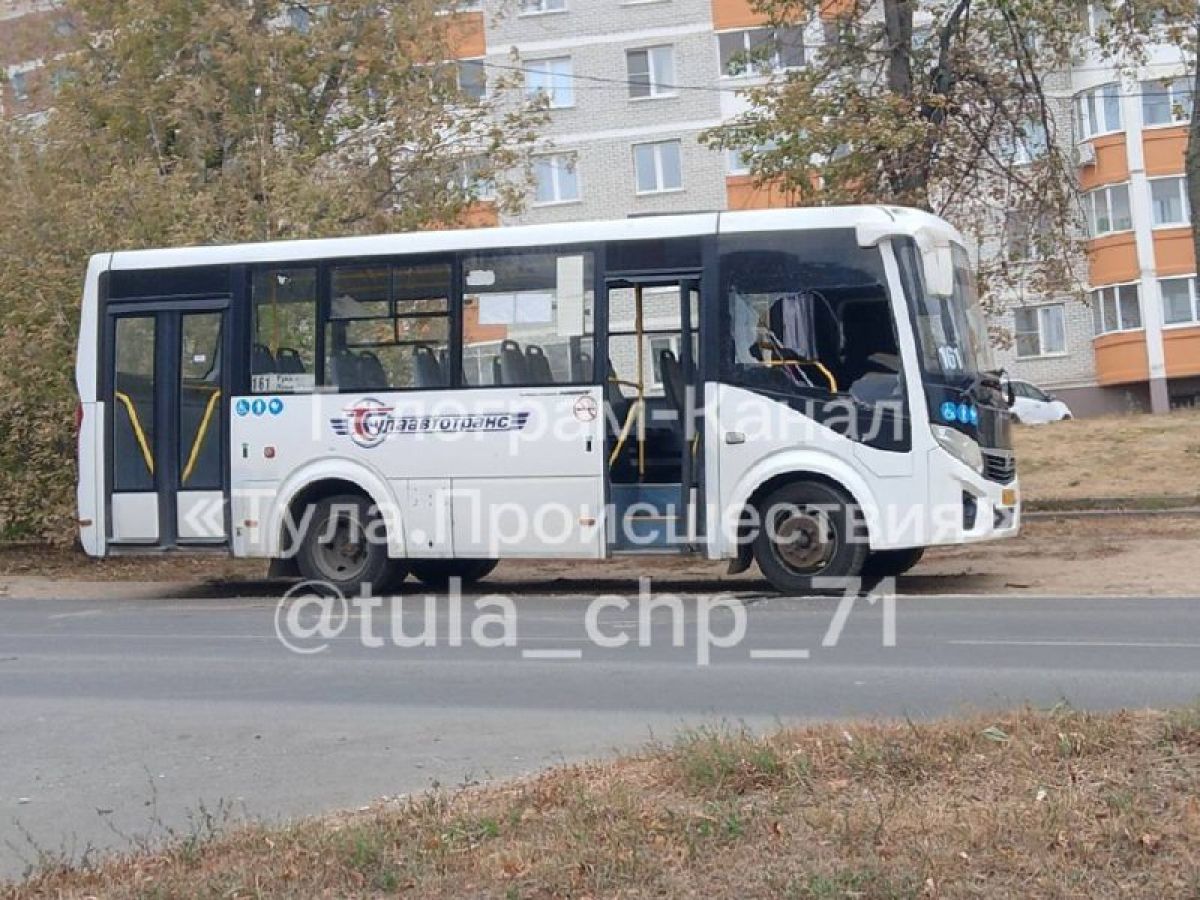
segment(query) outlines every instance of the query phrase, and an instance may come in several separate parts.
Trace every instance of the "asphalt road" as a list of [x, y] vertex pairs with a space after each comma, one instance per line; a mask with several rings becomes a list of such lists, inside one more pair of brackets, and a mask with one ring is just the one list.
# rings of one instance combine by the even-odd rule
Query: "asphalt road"
[[[277, 601], [228, 598], [116, 601], [0, 599], [0, 876], [16, 876], [37, 854], [128, 847], [134, 840], [188, 832], [204, 810], [271, 819], [356, 807], [384, 796], [520, 773], [669, 737], [680, 728], [714, 720], [765, 728], [777, 722], [876, 715], [926, 718], [960, 711], [1063, 702], [1092, 709], [1183, 704], [1200, 698], [1200, 599], [970, 597], [903, 597], [888, 601], [743, 597], [737, 605], [704, 607], [695, 596], [687, 597], [679, 647], [670, 610], [659, 609], [640, 634], [638, 601], [599, 610], [596, 629], [615, 648], [592, 643], [585, 616], [590, 597], [522, 596], [514, 620], [481, 620], [476, 597], [462, 598], [462, 646], [456, 646], [453, 609], [444, 597], [426, 621], [421, 597], [408, 597], [400, 613], [349, 605], [344, 630], [330, 638], [343, 610], [321, 620], [313, 606], [300, 609], [295, 620], [306, 635], [321, 622], [327, 629], [305, 645], [328, 645], [312, 655], [291, 652], [276, 637]], [[391, 638], [394, 621], [410, 637], [435, 622], [434, 647], [401, 647]], [[492, 642], [515, 636], [516, 646], [478, 647], [470, 636], [479, 625]], [[747, 634], [734, 647], [724, 638], [743, 618]]]

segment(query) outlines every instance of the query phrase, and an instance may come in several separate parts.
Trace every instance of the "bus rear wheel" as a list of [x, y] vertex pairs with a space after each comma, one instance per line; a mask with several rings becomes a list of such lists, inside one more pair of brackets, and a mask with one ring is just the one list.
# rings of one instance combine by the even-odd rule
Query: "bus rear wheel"
[[448, 586], [452, 578], [460, 578], [464, 587], [474, 584], [492, 572], [498, 564], [498, 560], [488, 559], [450, 559], [446, 560], [412, 560], [409, 564], [409, 570], [415, 578], [427, 587], [440, 590]]
[[308, 581], [329, 586], [343, 596], [358, 595], [364, 588], [374, 593], [386, 590], [398, 573], [389, 558], [385, 530], [377, 509], [371, 501], [361, 496], [342, 494], [320, 500], [313, 507], [298, 548], [296, 559], [301, 575]]
[[833, 582], [813, 583], [815, 579], [853, 578], [860, 574], [868, 553], [868, 544], [859, 527], [861, 515], [856, 504], [842, 490], [821, 482], [799, 481], [784, 485], [771, 492], [759, 505], [759, 528], [753, 543], [755, 558], [763, 574], [775, 589], [786, 594], [839, 590], [839, 585]]

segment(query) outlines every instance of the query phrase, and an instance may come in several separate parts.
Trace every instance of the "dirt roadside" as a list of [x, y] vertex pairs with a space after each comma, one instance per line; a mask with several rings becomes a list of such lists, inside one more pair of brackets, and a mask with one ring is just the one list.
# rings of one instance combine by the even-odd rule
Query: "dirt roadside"
[[[1200, 517], [1160, 515], [1040, 520], [1026, 523], [1020, 537], [1006, 541], [933, 550], [898, 586], [901, 593], [924, 594], [1200, 595], [1200, 581], [1188, 562], [1200, 547]], [[0, 546], [0, 597], [75, 597], [87, 599], [127, 599], [165, 597], [257, 597], [278, 595], [285, 587], [265, 580], [266, 564], [260, 560], [234, 560], [222, 556], [91, 559], [70, 551]], [[656, 590], [703, 592], [765, 589], [756, 568], [741, 576], [725, 576], [726, 564], [693, 559], [638, 557], [605, 562], [555, 561], [505, 562], [478, 590], [516, 594], [636, 591], [639, 576], [653, 577]], [[406, 589], [417, 593], [421, 587], [410, 580]]]

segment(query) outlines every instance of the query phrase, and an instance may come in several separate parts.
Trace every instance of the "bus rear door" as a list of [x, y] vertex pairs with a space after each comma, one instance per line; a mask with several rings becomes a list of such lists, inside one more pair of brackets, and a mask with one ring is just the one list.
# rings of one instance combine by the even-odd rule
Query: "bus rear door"
[[114, 550], [165, 549], [227, 545], [229, 357], [228, 298], [163, 302], [111, 303], [106, 322], [106, 359], [103, 398], [107, 412], [105, 446], [108, 541]]

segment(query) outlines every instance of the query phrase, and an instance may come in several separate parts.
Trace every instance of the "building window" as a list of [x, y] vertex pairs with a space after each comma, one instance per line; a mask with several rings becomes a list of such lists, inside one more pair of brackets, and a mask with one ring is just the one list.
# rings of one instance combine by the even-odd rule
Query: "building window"
[[661, 46], [627, 51], [627, 68], [630, 98], [639, 99], [674, 95], [676, 90], [675, 75], [674, 48], [670, 46]]
[[1092, 237], [1096, 237], [1111, 233], [1129, 230], [1133, 227], [1128, 183], [1110, 186], [1093, 191], [1084, 196], [1084, 206]]
[[1090, 35], [1095, 36], [1108, 29], [1111, 25], [1111, 14], [1108, 8], [1102, 4], [1093, 3], [1088, 5], [1088, 11], [1087, 22]]
[[1028, 165], [1047, 156], [1049, 144], [1045, 123], [1030, 121], [1015, 130], [1013, 134], [1004, 136], [1000, 143], [1000, 155], [1004, 158], [1010, 160], [1013, 165]]
[[487, 161], [480, 157], [470, 157], [459, 162], [457, 166], [457, 186], [474, 201], [494, 201], [497, 195], [495, 181], [490, 173]]
[[1031, 209], [1018, 208], [1007, 211], [1006, 215], [1004, 239], [1008, 260], [1015, 262], [1040, 259], [1043, 257], [1044, 235], [1052, 228], [1047, 213]]
[[303, 6], [290, 6], [287, 10], [288, 23], [292, 29], [301, 34], [308, 34], [311, 29], [311, 16], [308, 8]]
[[1159, 282], [1163, 305], [1164, 323], [1168, 325], [1190, 324], [1200, 322], [1200, 286], [1196, 277], [1186, 278], [1163, 279]]
[[667, 192], [682, 189], [681, 141], [677, 140], [636, 144], [633, 149], [637, 194], [645, 194]]
[[29, 99], [29, 81], [26, 73], [21, 71], [15, 71], [10, 73], [9, 80], [14, 97], [18, 101], [23, 102]]
[[1119, 86], [1113, 82], [1078, 94], [1075, 99], [1076, 124], [1079, 138], [1084, 139], [1107, 133], [1120, 131], [1122, 127], [1121, 107]]
[[750, 161], [742, 151], [736, 148], [729, 148], [726, 152], [726, 164], [727, 174], [732, 175], [745, 175], [749, 174], [751, 170]]
[[540, 204], [548, 204], [578, 201], [580, 197], [575, 155], [571, 154], [553, 154], [535, 157], [533, 164], [535, 187], [535, 203]]
[[482, 100], [486, 94], [486, 74], [484, 61], [480, 59], [464, 59], [457, 62], [457, 86], [461, 93], [473, 100]]
[[1065, 308], [1063, 304], [1053, 304], [1039, 307], [1014, 309], [1014, 330], [1017, 356], [1024, 358], [1066, 353], [1065, 324]]
[[1099, 335], [1111, 332], [1141, 329], [1142, 319], [1140, 311], [1140, 290], [1137, 284], [1101, 288], [1091, 292], [1090, 298], [1093, 310], [1095, 333]]
[[721, 72], [725, 77], [764, 75], [802, 67], [805, 63], [805, 49], [803, 39], [803, 29], [795, 27], [775, 28], [757, 28], [718, 33]]
[[525, 92], [527, 97], [531, 99], [544, 95], [550, 108], [561, 108], [574, 106], [573, 75], [572, 61], [570, 57], [559, 57], [549, 59], [535, 60], [525, 63]]
[[1141, 86], [1143, 107], [1143, 119], [1146, 126], [1169, 125], [1190, 121], [1193, 109], [1193, 95], [1191, 83], [1185, 78], [1165, 81], [1157, 80], [1143, 82]]
[[566, 0], [520, 0], [519, 7], [519, 15], [530, 15], [553, 12], [560, 12], [566, 10]]
[[1183, 176], [1150, 180], [1151, 189], [1154, 226], [1187, 225], [1190, 221], [1190, 207], [1187, 186], [1187, 179]]

